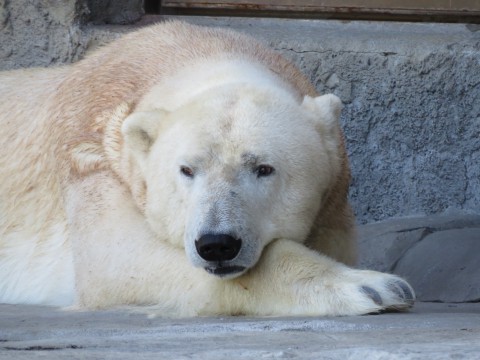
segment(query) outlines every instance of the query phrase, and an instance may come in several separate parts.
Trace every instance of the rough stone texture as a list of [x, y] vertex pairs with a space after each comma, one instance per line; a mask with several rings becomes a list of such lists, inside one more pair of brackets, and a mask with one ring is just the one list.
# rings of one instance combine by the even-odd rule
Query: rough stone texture
[[82, 0], [67, 0], [61, 1], [41, 0], [37, 1], [21, 0], [0, 0], [0, 70], [36, 66], [49, 66], [55, 64], [60, 64], [77, 60], [85, 50], [83, 46], [81, 24], [88, 12]]
[[[480, 33], [478, 26], [458, 24], [426, 24], [305, 20], [186, 17], [189, 22], [231, 28], [251, 34], [269, 44], [297, 63], [321, 92], [332, 92], [340, 96], [346, 105], [342, 117], [353, 174], [351, 200], [359, 221], [363, 223], [401, 216], [440, 213], [453, 210], [480, 211], [480, 100]], [[62, 2], [20, 0], [16, 1], [0, 0], [0, 69], [75, 61], [81, 54], [135, 28], [131, 26], [93, 26], [86, 23], [86, 0], [70, 0]], [[97, 21], [116, 22], [135, 18], [139, 13], [134, 0], [124, 0], [116, 8], [108, 0], [87, 0], [92, 12], [89, 17]], [[140, 24], [156, 23], [164, 18], [145, 16]]]
[[249, 318], [239, 317], [187, 319], [175, 320], [147, 317], [127, 310], [90, 312], [63, 312], [48, 307], [0, 305], [0, 358], [5, 359], [132, 359], [266, 359], [329, 359], [333, 360], [358, 359], [407, 359], [477, 359], [480, 352], [480, 304], [418, 304], [412, 312], [337, 318], [312, 317], [272, 318]]
[[424, 301], [459, 302], [480, 302], [480, 216], [456, 214], [451, 215], [396, 219], [359, 227], [359, 250], [360, 256], [359, 267], [394, 273], [406, 278], [414, 288], [418, 299]]

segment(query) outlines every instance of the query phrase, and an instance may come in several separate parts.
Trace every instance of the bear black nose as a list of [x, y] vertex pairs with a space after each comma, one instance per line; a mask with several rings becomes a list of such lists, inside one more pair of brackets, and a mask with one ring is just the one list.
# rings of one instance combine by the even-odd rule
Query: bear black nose
[[204, 260], [211, 261], [223, 261], [232, 260], [239, 253], [241, 246], [241, 239], [237, 239], [227, 234], [205, 234], [195, 241], [195, 245], [198, 253]]

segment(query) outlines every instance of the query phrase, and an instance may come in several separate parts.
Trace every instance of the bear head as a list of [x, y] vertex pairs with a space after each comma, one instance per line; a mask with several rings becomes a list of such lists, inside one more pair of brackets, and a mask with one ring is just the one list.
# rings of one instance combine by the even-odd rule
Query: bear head
[[256, 265], [266, 245], [279, 238], [301, 242], [305, 241], [327, 194], [340, 169], [338, 150], [341, 135], [338, 124], [341, 106], [340, 100], [335, 95], [325, 95], [314, 98], [307, 96], [301, 99], [290, 91], [273, 87], [261, 87], [248, 84], [226, 84], [197, 94], [176, 109], [168, 111], [154, 107], [133, 111], [124, 121], [122, 127], [126, 154], [134, 164], [145, 187], [144, 211], [148, 224], [160, 239], [184, 248], [187, 256], [192, 264], [222, 278], [232, 278], [240, 275]]

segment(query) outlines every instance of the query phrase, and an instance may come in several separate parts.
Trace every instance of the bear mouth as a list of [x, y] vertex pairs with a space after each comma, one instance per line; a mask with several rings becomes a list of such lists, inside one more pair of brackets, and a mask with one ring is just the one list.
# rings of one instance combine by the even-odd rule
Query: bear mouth
[[216, 266], [214, 267], [205, 267], [205, 270], [210, 274], [220, 277], [230, 277], [237, 274], [243, 273], [246, 269], [245, 267], [239, 266]]

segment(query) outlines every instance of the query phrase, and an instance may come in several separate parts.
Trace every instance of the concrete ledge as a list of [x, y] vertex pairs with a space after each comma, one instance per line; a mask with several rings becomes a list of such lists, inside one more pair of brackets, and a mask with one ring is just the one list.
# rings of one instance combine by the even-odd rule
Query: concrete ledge
[[336, 359], [477, 359], [480, 352], [480, 304], [434, 304], [423, 303], [416, 306], [412, 312], [338, 318], [246, 318], [242, 317], [185, 319], [179, 320], [152, 318], [126, 310], [87, 312], [66, 312], [46, 307], [0, 305], [0, 358], [30, 359], [34, 358], [61, 359], [207, 359], [211, 360], [220, 359]]

